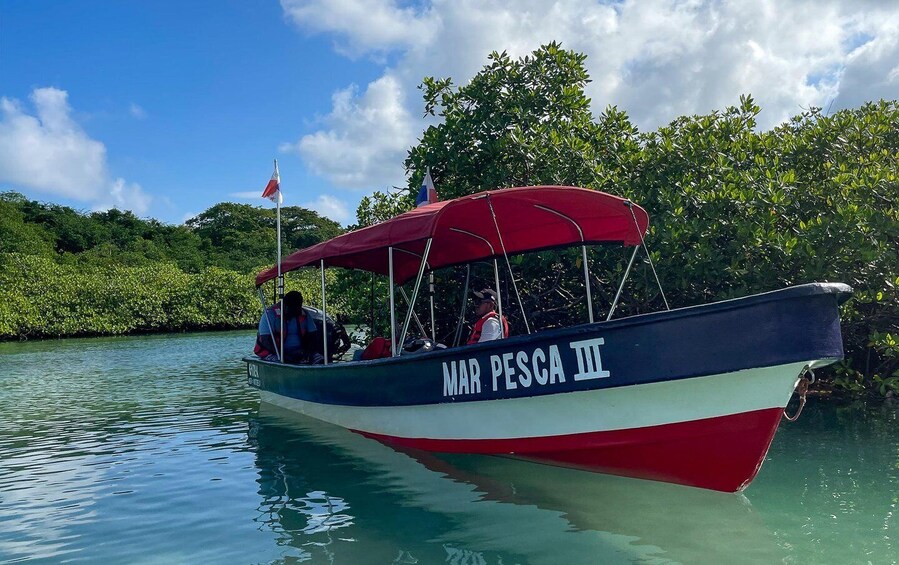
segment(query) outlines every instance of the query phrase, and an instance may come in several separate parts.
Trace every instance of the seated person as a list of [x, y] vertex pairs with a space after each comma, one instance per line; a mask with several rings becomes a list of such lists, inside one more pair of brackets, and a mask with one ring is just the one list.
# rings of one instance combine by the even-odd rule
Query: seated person
[[[320, 364], [324, 362], [322, 355], [315, 351], [315, 335], [320, 336], [313, 321], [303, 311], [303, 295], [298, 291], [291, 291], [285, 294], [283, 303], [285, 314], [284, 323], [283, 362], [295, 364]], [[277, 352], [281, 346], [281, 330], [280, 303], [276, 303], [265, 311], [260, 320], [254, 353], [265, 360], [278, 361]]]
[[467, 344], [479, 343], [508, 337], [509, 333], [509, 325], [505, 316], [500, 317], [496, 311], [496, 292], [489, 288], [481, 291], [477, 291], [473, 293], [479, 300], [476, 309], [477, 320], [474, 324], [471, 334], [468, 339]]

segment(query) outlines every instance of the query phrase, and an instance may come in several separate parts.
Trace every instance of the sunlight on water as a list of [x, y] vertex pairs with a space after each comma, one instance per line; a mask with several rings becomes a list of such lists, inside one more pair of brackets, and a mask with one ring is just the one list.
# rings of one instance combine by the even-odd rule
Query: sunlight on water
[[251, 333], [224, 333], [0, 344], [0, 561], [139, 563], [227, 562], [232, 563], [450, 563], [460, 565], [530, 563], [897, 563], [896, 520], [899, 484], [899, 404], [842, 404], [812, 401], [797, 424], [783, 424], [759, 477], [742, 496], [549, 467], [504, 458], [401, 452], [354, 434], [258, 402], [258, 394], [245, 385], [245, 370], [239, 359], [253, 342]]

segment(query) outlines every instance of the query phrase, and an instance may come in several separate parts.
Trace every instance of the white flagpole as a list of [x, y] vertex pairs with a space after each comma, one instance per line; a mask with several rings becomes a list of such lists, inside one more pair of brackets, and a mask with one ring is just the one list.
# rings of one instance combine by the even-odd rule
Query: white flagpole
[[278, 187], [276, 220], [277, 242], [277, 264], [278, 282], [280, 298], [280, 342], [281, 362], [285, 363], [284, 352], [284, 326], [285, 322], [284, 299], [284, 281], [281, 266], [281, 230], [280, 211], [282, 198], [282, 194], [280, 188], [280, 175], [278, 169], [277, 161], [275, 158], [274, 163], [275, 171], [277, 175], [279, 183]]

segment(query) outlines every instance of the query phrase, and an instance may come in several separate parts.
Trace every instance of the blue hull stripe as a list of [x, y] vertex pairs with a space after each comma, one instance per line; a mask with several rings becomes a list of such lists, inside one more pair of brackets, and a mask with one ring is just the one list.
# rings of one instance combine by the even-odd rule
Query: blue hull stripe
[[402, 406], [501, 399], [599, 389], [695, 377], [784, 364], [843, 357], [838, 306], [851, 292], [848, 286], [836, 283], [815, 283], [722, 302], [549, 331], [494, 342], [396, 358], [321, 366], [288, 366], [247, 358], [250, 384], [280, 395], [319, 403], [358, 406]]

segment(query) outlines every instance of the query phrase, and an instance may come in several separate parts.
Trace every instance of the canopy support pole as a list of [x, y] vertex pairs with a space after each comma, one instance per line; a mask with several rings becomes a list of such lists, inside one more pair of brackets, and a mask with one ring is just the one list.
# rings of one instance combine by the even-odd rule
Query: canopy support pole
[[[423, 336], [427, 335], [427, 332], [424, 327], [418, 315], [413, 311], [412, 317], [419, 329]], [[411, 303], [408, 296], [402, 287], [398, 287], [400, 294], [406, 302], [411, 308]]]
[[[522, 312], [523, 319], [527, 333], [530, 334], [531, 332], [524, 310], [524, 308], [513, 272], [508, 257], [500, 229], [499, 229], [497, 217], [489, 193], [487, 193], [486, 198], [489, 207], [501, 248], [510, 276], [514, 290]], [[499, 295], [499, 290], [497, 287], [497, 294]], [[497, 277], [497, 285], [498, 287], [498, 275]], [[502, 313], [500, 309], [500, 317]]]
[[[467, 266], [465, 292], [462, 298], [462, 307], [457, 328], [457, 333], [454, 345], [457, 345], [461, 335], [461, 330], [465, 312], [467, 296], [467, 290], [469, 286], [470, 272], [470, 262]], [[450, 228], [450, 230], [459, 233], [473, 237], [485, 243], [488, 247], [492, 256], [496, 255], [495, 249], [488, 239], [474, 233], [456, 228]], [[494, 259], [494, 266], [496, 290], [497, 294], [499, 310], [499, 314], [502, 315], [499, 291], [498, 268], [496, 259]], [[527, 327], [527, 321], [525, 316], [525, 324]], [[524, 318], [524, 312], [522, 306], [522, 313]], [[514, 284], [514, 276], [513, 278], [513, 286]], [[519, 303], [521, 303], [520, 296]]]
[[468, 231], [455, 228], [450, 228], [450, 231], [454, 232], [459, 233], [473, 237], [483, 242], [487, 245], [490, 250], [491, 255], [496, 255], [495, 250], [490, 241], [485, 238], [473, 233]]
[[326, 303], [325, 271], [324, 258], [320, 260], [321, 275], [322, 307], [322, 326], [323, 342], [324, 364], [327, 365], [329, 360], [328, 351], [327, 326]]
[[586, 292], [589, 317], [589, 322], [594, 324], [594, 315], [593, 310], [591, 288], [588, 263], [587, 250], [586, 245], [582, 245], [582, 259], [584, 270]]
[[411, 302], [409, 302], [408, 308], [405, 320], [403, 325], [401, 337], [401, 343], [404, 342], [412, 316], [414, 312], [414, 305], [418, 295], [425, 269], [427, 264], [427, 260], [433, 239], [428, 237], [416, 281], [412, 295]]
[[461, 308], [453, 343], [453, 347], [458, 346], [461, 336], [467, 302], [468, 293], [471, 268], [471, 264], [466, 264], [466, 273], [465, 282], [461, 299]]
[[269, 330], [270, 335], [273, 337], [272, 341], [274, 346], [276, 350], [275, 353], [279, 360], [281, 359], [280, 353], [278, 349], [278, 345], [274, 337], [274, 332], [272, 327], [272, 323], [268, 315], [268, 311], [266, 305], [265, 296], [265, 292], [262, 287], [258, 287], [257, 290], [260, 301], [262, 308], [263, 317], [265, 320]]
[[434, 274], [432, 270], [429, 274], [429, 293], [431, 329], [432, 342], [436, 343], [436, 330], [435, 307], [434, 298], [435, 288]]
[[671, 310], [666, 297], [652, 260], [651, 255], [646, 245], [643, 233], [640, 229], [636, 216], [633, 210], [633, 203], [629, 200], [624, 203], [628, 208], [634, 221], [637, 232], [640, 238], [641, 244], [646, 252], [648, 261], [660, 291], [666, 310]]
[[628, 277], [640, 246], [635, 246], [634, 251], [629, 262], [619, 287], [607, 316], [606, 321], [610, 320], [614, 312], [623, 289], [624, 284]]
[[502, 294], [500, 290], [498, 259], [494, 259], [494, 271], [495, 287], [497, 295], [498, 314], [501, 320], [503, 315], [502, 300]]
[[397, 355], [396, 338], [395, 316], [394, 305], [394, 273], [393, 250], [392, 246], [388, 247], [389, 291], [390, 320], [391, 326], [391, 355], [395, 357]]
[[592, 297], [586, 246], [582, 228], [575, 220], [564, 214], [548, 207], [540, 205], [535, 205], [536, 208], [552, 213], [569, 221], [577, 230], [582, 243], [582, 259], [584, 270], [586, 293], [589, 317], [589, 322], [594, 323], [594, 316], [592, 302]]
[[374, 335], [375, 321], [375, 285], [374, 272], [371, 273], [370, 290], [370, 322], [369, 329], [370, 335]]

